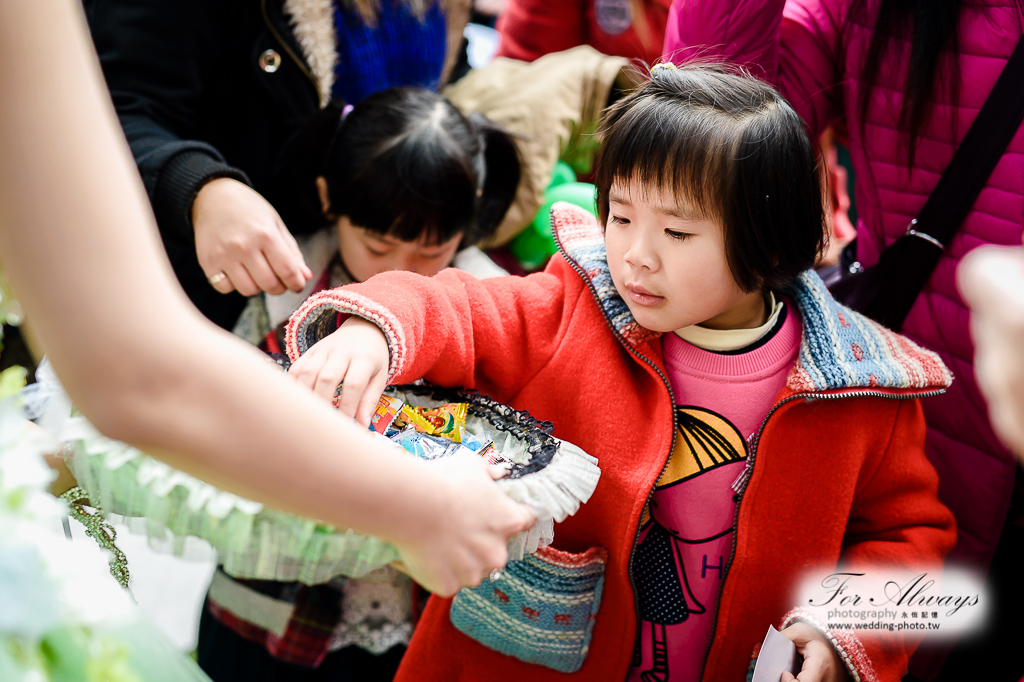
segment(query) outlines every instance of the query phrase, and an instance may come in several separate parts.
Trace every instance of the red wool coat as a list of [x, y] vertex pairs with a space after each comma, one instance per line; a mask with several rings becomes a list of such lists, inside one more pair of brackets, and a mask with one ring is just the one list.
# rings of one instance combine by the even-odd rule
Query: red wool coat
[[[310, 299], [291, 319], [287, 336], [288, 351], [294, 358], [337, 326], [339, 311], [376, 321], [389, 337], [392, 378], [398, 383], [422, 377], [437, 384], [470, 387], [555, 424], [555, 435], [575, 443], [598, 458], [603, 474], [594, 494], [575, 516], [556, 526], [554, 546], [576, 553], [598, 545], [609, 551], [604, 590], [587, 659], [573, 680], [624, 680], [634, 649], [638, 615], [628, 569], [642, 510], [674, 444], [673, 402], [657, 336], [635, 324], [610, 282], [600, 227], [585, 211], [562, 204], [552, 214], [562, 249], [544, 272], [527, 277], [481, 281], [450, 269], [431, 279], [404, 272], [386, 273], [363, 284], [325, 292]], [[805, 330], [800, 359], [751, 446], [749, 483], [740, 493], [734, 554], [728, 564], [703, 680], [744, 680], [754, 649], [769, 627], [800, 616], [790, 590], [806, 570], [833, 571], [839, 562], [910, 567], [938, 564], [955, 541], [952, 516], [936, 498], [937, 476], [923, 454], [924, 423], [918, 397], [941, 391], [951, 377], [937, 357], [834, 303], [814, 274], [806, 273], [787, 294], [798, 303]], [[422, 617], [397, 679], [532, 682], [566, 679], [564, 673], [525, 663], [485, 648], [450, 626], [448, 600], [434, 597]], [[899, 680], [914, 644], [897, 633], [872, 642], [838, 632], [826, 633], [859, 680]]]

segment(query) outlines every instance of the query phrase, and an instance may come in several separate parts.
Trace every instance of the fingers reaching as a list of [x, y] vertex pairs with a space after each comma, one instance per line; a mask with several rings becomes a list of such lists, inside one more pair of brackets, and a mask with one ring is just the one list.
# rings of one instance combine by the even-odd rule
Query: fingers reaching
[[[360, 407], [369, 385], [374, 376], [375, 369], [363, 363], [349, 363], [342, 378], [343, 387], [338, 406], [339, 411], [347, 417], [357, 418], [357, 411]], [[365, 426], [370, 422], [367, 417]]]
[[236, 291], [245, 296], [250, 296], [259, 292], [259, 288], [253, 280], [244, 266], [240, 263], [232, 262], [223, 264], [223, 268], [207, 279], [218, 292], [225, 294]]
[[313, 274], [306, 264], [294, 238], [281, 223], [279, 233], [276, 239], [271, 239], [262, 252], [276, 280], [280, 283], [281, 291], [264, 290], [274, 294], [281, 293], [286, 289], [301, 293], [309, 279], [313, 279]]
[[293, 363], [289, 372], [291, 376], [329, 402], [333, 400], [338, 387], [343, 386], [338, 406], [343, 415], [355, 418], [364, 426], [368, 426], [374, 409], [388, 382], [389, 351], [386, 338], [376, 325], [353, 316], [332, 334], [316, 343], [301, 357]]
[[203, 185], [193, 201], [192, 219], [196, 240], [196, 255], [212, 286], [221, 293], [238, 292], [249, 297], [263, 291], [272, 294], [282, 294], [287, 288], [299, 293], [313, 274], [305, 263], [294, 237], [289, 232], [275, 209], [261, 196], [243, 183], [230, 178], [217, 178]]
[[387, 372], [379, 369], [371, 378], [362, 394], [356, 412], [356, 419], [359, 424], [369, 427], [372, 416], [382, 394], [387, 386], [388, 378]]
[[272, 295], [279, 295], [288, 289], [281, 279], [267, 256], [262, 252], [258, 252], [254, 257], [244, 263], [244, 267], [260, 291], [266, 292]]

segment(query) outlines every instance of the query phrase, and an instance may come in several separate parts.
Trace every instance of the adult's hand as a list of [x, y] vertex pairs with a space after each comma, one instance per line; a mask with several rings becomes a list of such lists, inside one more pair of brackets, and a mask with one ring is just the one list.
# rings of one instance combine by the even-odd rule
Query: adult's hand
[[477, 455], [461, 453], [430, 463], [429, 472], [439, 474], [434, 481], [424, 481], [424, 485], [435, 486], [442, 514], [420, 514], [410, 521], [405, 539], [395, 539], [402, 561], [402, 569], [429, 590], [442, 596], [449, 596], [463, 586], [477, 586], [492, 570], [503, 568], [507, 562], [507, 541], [515, 533], [528, 530], [536, 521], [535, 515], [525, 506], [514, 501], [501, 492], [491, 479], [494, 475]]
[[305, 263], [294, 238], [289, 232], [277, 212], [263, 197], [243, 183], [230, 178], [217, 178], [203, 185], [193, 202], [192, 215], [199, 264], [216, 290], [225, 294], [236, 290], [243, 295], [252, 296], [262, 291], [276, 295], [289, 289], [299, 293], [313, 274]]
[[957, 273], [960, 292], [972, 310], [971, 329], [976, 350], [974, 368], [979, 385], [987, 400], [989, 413], [994, 429], [1024, 461], [1024, 247], [982, 247], [971, 252], [962, 262]]

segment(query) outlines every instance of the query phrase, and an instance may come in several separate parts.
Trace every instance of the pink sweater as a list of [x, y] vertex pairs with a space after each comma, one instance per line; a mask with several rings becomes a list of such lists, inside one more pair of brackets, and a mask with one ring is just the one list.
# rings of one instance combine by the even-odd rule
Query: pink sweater
[[635, 578], [642, 622], [640, 660], [630, 668], [629, 682], [641, 682], [643, 673], [674, 682], [699, 681], [715, 620], [718, 596], [734, 536], [736, 506], [734, 485], [745, 473], [748, 444], [772, 406], [798, 356], [802, 327], [795, 307], [787, 304], [785, 320], [766, 343], [745, 353], [725, 354], [703, 350], [669, 333], [661, 338], [666, 366], [676, 402], [677, 433], [675, 447], [641, 521], [641, 532], [634, 558]]

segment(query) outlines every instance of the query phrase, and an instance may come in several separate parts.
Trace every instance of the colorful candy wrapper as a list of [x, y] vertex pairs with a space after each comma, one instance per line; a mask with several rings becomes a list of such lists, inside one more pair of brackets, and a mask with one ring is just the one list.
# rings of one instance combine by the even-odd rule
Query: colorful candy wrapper
[[377, 433], [386, 434], [389, 428], [395, 420], [400, 411], [405, 404], [402, 400], [384, 395], [382, 395], [372, 416], [369, 429]]
[[464, 429], [460, 429], [461, 434], [461, 443], [470, 450], [476, 453], [492, 442], [467, 431]]
[[408, 452], [423, 459], [430, 460], [446, 456], [460, 446], [450, 441], [422, 433], [413, 428], [407, 428], [392, 439]]
[[436, 408], [412, 407], [421, 417], [432, 425], [433, 431], [427, 433], [444, 437], [457, 443], [461, 443], [462, 428], [465, 424], [468, 407], [468, 403], [449, 403]]
[[498, 465], [511, 464], [511, 462], [501, 455], [496, 449], [492, 443], [488, 443], [485, 447], [478, 451], [477, 454], [482, 457], [487, 465]]
[[460, 428], [461, 434], [461, 442], [463, 446], [475, 454], [483, 458], [488, 465], [498, 465], [512, 463], [495, 448], [493, 441], [484, 439]]
[[414, 426], [417, 431], [429, 435], [434, 435], [435, 428], [429, 421], [425, 419], [410, 405], [404, 405], [400, 410], [395, 423], [396, 427], [403, 428], [407, 426]]

